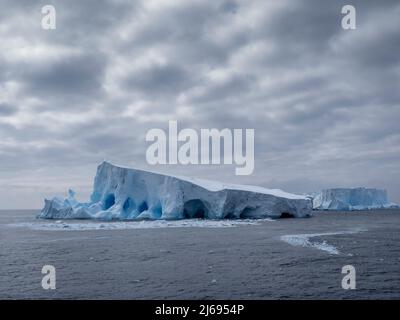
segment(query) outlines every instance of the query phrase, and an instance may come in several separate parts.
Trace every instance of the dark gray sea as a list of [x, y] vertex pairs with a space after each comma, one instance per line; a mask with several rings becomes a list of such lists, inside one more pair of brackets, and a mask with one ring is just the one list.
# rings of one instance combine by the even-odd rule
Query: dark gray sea
[[[251, 221], [204, 221], [198, 220], [174, 222], [107, 222], [39, 220], [35, 218], [37, 210], [21, 211], [0, 211], [0, 299], [240, 299], [400, 299], [400, 210], [381, 210], [358, 212], [314, 212], [313, 218]], [[44, 265], [53, 265], [56, 270], [56, 290], [44, 290], [41, 285], [42, 276], [41, 270]], [[343, 265], [353, 265], [356, 271], [356, 290], [342, 289]]]

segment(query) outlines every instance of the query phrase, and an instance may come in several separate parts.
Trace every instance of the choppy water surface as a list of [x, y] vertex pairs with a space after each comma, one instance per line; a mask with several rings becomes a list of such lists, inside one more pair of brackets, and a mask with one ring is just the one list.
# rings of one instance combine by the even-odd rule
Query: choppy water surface
[[[303, 299], [400, 298], [400, 210], [383, 210], [345, 213], [317, 212], [309, 219], [210, 221], [202, 220], [123, 222], [35, 220], [36, 211], [0, 211], [0, 299], [14, 298], [121, 299], [152, 299], [156, 298], [179, 299], [253, 299], [298, 298]], [[57, 289], [47, 291], [41, 288], [42, 266], [48, 264], [56, 267]], [[356, 290], [343, 290], [341, 286], [341, 268], [349, 263], [356, 268]]]

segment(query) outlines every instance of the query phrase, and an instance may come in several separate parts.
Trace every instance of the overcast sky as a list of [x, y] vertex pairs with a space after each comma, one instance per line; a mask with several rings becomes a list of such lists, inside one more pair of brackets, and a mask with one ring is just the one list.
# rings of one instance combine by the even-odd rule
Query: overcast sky
[[[142, 1], [102, 0], [37, 1], [27, 0], [1, 0], [0, 5], [0, 208], [41, 208], [44, 198], [65, 194], [69, 186], [76, 190], [80, 200], [88, 199], [97, 165], [104, 159], [121, 165], [177, 174], [277, 188], [292, 192], [306, 192], [328, 187], [368, 186], [386, 188], [392, 200], [400, 202], [400, 1], [281, 1], [230, 1], [146, 0]], [[144, 153], [149, 145], [144, 138], [150, 128], [167, 128], [168, 120], [177, 120], [179, 128], [255, 128], [255, 171], [251, 176], [235, 176], [233, 166], [148, 166]], [[57, 11], [57, 29], [49, 31], [41, 28], [41, 7], [47, 4], [53, 4]], [[357, 9], [357, 30], [341, 29], [341, 7], [352, 3]]]

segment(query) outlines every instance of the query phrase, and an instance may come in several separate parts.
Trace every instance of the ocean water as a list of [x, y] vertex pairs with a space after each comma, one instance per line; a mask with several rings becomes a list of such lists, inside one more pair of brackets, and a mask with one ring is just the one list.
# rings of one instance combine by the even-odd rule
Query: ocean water
[[[0, 299], [240, 299], [400, 299], [400, 210], [379, 210], [359, 212], [315, 212], [313, 217], [304, 219], [212, 221], [200, 220], [171, 221], [111, 222], [37, 220], [35, 210], [18, 211], [0, 211]], [[42, 277], [41, 270], [44, 265], [53, 265], [56, 269], [56, 290], [44, 290], [41, 285]], [[351, 264], [356, 268], [356, 290], [342, 290], [342, 266]]]

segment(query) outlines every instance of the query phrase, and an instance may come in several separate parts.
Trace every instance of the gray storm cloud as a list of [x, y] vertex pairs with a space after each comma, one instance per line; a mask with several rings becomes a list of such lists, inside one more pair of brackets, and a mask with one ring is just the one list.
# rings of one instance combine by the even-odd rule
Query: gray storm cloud
[[[4, 0], [0, 7], [0, 208], [39, 208], [43, 198], [62, 193], [73, 186], [84, 199], [89, 194], [96, 165], [104, 159], [119, 164], [185, 175], [280, 188], [293, 192], [309, 192], [325, 187], [367, 186], [387, 188], [393, 201], [400, 201], [400, 135], [398, 122], [400, 118], [400, 18], [399, 1], [351, 1], [357, 11], [357, 30], [341, 29], [341, 8], [347, 1], [288, 0], [282, 1], [188, 1], [56, 0], [50, 1]], [[145, 133], [152, 128], [167, 129], [168, 120], [177, 120], [179, 128], [255, 128], [255, 170], [252, 176], [234, 176], [232, 166], [148, 166], [145, 156], [146, 148]], [[57, 12], [57, 30], [41, 29], [41, 6], [53, 4]]]

